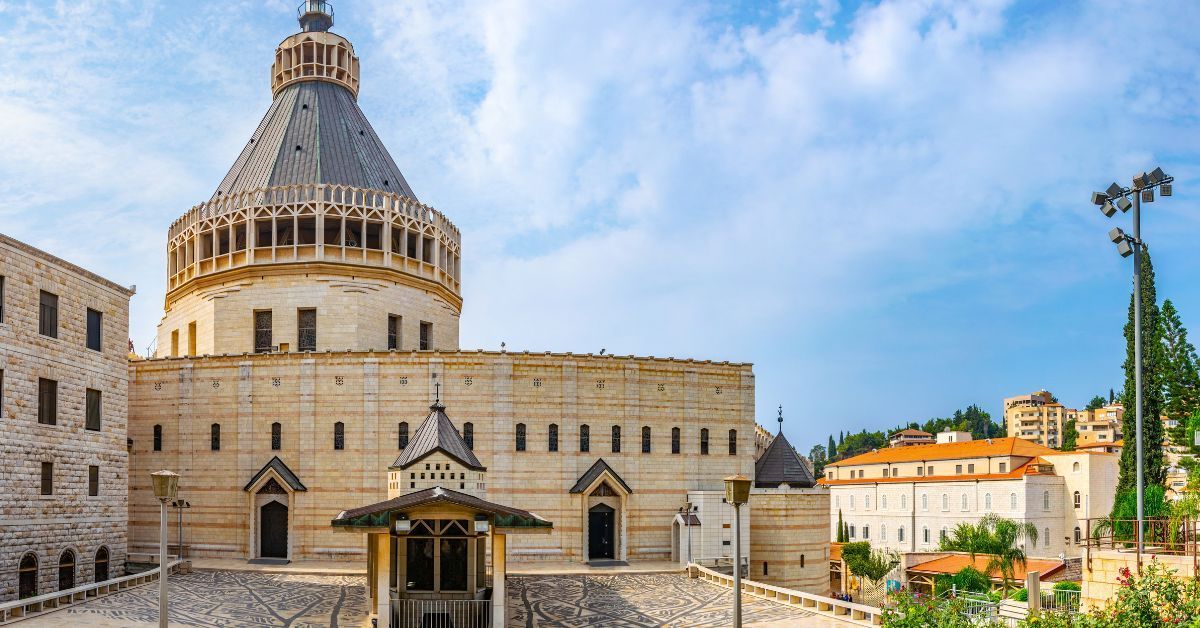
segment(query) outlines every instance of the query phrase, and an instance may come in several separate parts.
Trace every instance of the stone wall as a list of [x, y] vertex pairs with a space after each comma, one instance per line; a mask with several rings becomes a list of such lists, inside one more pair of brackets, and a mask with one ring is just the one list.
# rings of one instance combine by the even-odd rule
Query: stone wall
[[[1137, 570], [1136, 553], [1111, 551], [1093, 551], [1082, 562], [1082, 589], [1081, 598], [1084, 611], [1102, 607], [1115, 597], [1119, 586], [1117, 579], [1122, 569], [1127, 569], [1136, 574]], [[1152, 558], [1176, 571], [1176, 577], [1195, 577], [1197, 573], [1195, 559], [1191, 556], [1155, 555], [1143, 554], [1143, 565], [1149, 563]]]
[[[307, 490], [289, 492], [292, 558], [331, 559], [357, 557], [366, 551], [361, 536], [334, 533], [329, 522], [342, 510], [387, 499], [387, 467], [398, 457], [398, 424], [407, 421], [410, 435], [427, 415], [438, 383], [446, 412], [461, 432], [464, 422], [473, 422], [475, 452], [487, 470], [487, 499], [532, 511], [554, 522], [554, 533], [512, 539], [511, 560], [579, 560], [583, 554], [585, 497], [568, 490], [601, 457], [631, 486], [621, 549], [630, 560], [670, 558], [672, 519], [690, 490], [723, 490], [723, 478], [734, 473], [754, 474], [754, 377], [750, 365], [665, 359], [559, 354], [406, 351], [255, 355], [147, 360], [131, 363], [130, 436], [133, 440], [130, 529], [135, 551], [155, 551], [157, 506], [150, 494], [148, 473], [165, 467], [182, 473], [180, 494], [194, 505], [185, 515], [185, 533], [194, 556], [253, 558], [253, 512], [243, 487], [275, 455], [294, 472]], [[518, 422], [526, 425], [527, 451], [515, 452], [514, 431]], [[333, 425], [339, 420], [345, 424], [345, 450], [333, 449]], [[282, 448], [271, 450], [270, 423], [282, 423]], [[221, 424], [221, 451], [211, 451], [211, 424]], [[681, 428], [681, 454], [671, 454], [671, 427]], [[590, 452], [580, 452], [580, 431], [583, 424], [590, 426]], [[548, 452], [549, 425], [558, 425], [558, 452]], [[641, 428], [651, 427], [651, 453], [641, 453]], [[163, 451], [153, 451], [153, 426], [162, 425]], [[737, 455], [728, 455], [728, 430], [738, 431]], [[612, 452], [612, 426], [621, 428], [621, 452]], [[709, 429], [709, 454], [700, 454], [700, 430]]]
[[750, 499], [750, 557], [749, 577], [757, 581], [819, 595], [826, 595], [829, 591], [829, 546], [827, 527], [829, 507], [829, 492], [825, 489], [780, 489], [753, 489]]
[[[38, 593], [57, 591], [59, 559], [68, 548], [75, 553], [75, 584], [92, 582], [95, 554], [102, 546], [110, 550], [109, 577], [122, 576], [126, 550], [128, 456], [126, 446], [128, 308], [131, 291], [24, 244], [0, 235], [0, 274], [3, 278], [3, 317], [0, 328], [0, 498], [0, 602], [16, 599], [18, 592], [18, 566], [24, 554], [35, 552], [39, 567]], [[56, 338], [39, 334], [39, 299], [43, 290], [58, 296], [58, 333]], [[39, 424], [39, 378], [57, 381], [57, 417], [54, 425]], [[86, 348], [87, 311], [91, 308], [103, 313], [101, 352]], [[101, 391], [101, 430], [85, 430], [86, 389]], [[41, 463], [53, 462], [53, 495], [41, 495]], [[89, 496], [89, 466], [99, 466], [98, 496]]]

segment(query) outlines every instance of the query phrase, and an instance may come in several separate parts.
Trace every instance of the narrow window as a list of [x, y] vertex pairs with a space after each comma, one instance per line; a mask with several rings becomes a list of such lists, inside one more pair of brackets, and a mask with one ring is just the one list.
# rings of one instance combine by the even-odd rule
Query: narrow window
[[942, 511], [949, 511], [949, 498], [947, 494], [942, 494]]
[[86, 414], [85, 429], [92, 431], [101, 431], [101, 402], [102, 398], [100, 390], [86, 389], [85, 395], [86, 407]]
[[396, 315], [388, 315], [387, 341], [389, 350], [396, 350], [400, 349], [401, 330], [401, 317]]
[[1050, 511], [1050, 495], [1049, 491], [1044, 491], [1043, 498], [1043, 507], [1045, 511]]
[[4, 370], [0, 368], [0, 418], [4, 417], [3, 416], [4, 387]]
[[466, 591], [468, 578], [468, 540], [464, 538], [441, 538], [440, 543], [440, 572], [439, 591]]
[[419, 350], [430, 350], [432, 345], [432, 323], [423, 321], [420, 322], [420, 343]]
[[340, 421], [334, 423], [334, 450], [344, 450], [345, 441], [344, 438], [344, 423]]
[[621, 430], [619, 425], [613, 425], [611, 431], [612, 435], [611, 450], [614, 453], [619, 453], [621, 450]]
[[968, 464], [968, 472], [969, 474], [973, 474], [975, 470], [975, 465], [973, 464]]
[[887, 529], [886, 524], [881, 524], [880, 529], [880, 540], [886, 543], [887, 539]]
[[648, 426], [643, 426], [641, 433], [641, 449], [642, 453], [651, 453], [651, 428]]
[[928, 544], [930, 543], [930, 535], [928, 527], [924, 527], [922, 532], [923, 536], [923, 543]]
[[548, 437], [548, 451], [553, 452], [557, 452], [559, 449], [559, 441], [558, 424], [552, 424], [549, 426]]
[[89, 308], [87, 311], [87, 323], [86, 338], [87, 348], [96, 351], [101, 351], [102, 327], [102, 313]]
[[173, 357], [179, 357], [179, 330], [172, 330], [170, 338], [171, 347], [170, 348], [170, 355]]
[[37, 596], [38, 592], [38, 566], [36, 556], [31, 552], [24, 555], [21, 560], [19, 566], [19, 595], [18, 599], [24, 599]]
[[407, 422], [400, 422], [398, 425], [398, 447], [402, 450], [408, 446], [409, 442], [409, 426]]
[[162, 451], [162, 424], [157, 424], [153, 426], [153, 451]]
[[1073, 496], [1073, 505], [1075, 509], [1079, 509], [1081, 506], [1081, 495], [1080, 491], [1074, 491]]
[[769, 575], [769, 564], [766, 560], [763, 563], [763, 574], [761, 574], [765, 576]]
[[53, 495], [53, 462], [41, 462], [41, 495]]
[[39, 423], [46, 425], [56, 425], [57, 417], [57, 381], [41, 378], [39, 378], [39, 404], [38, 411]]
[[1045, 539], [1044, 544], [1047, 547], [1049, 547], [1051, 542], [1050, 537], [1050, 531], [1047, 526], [1044, 530], [1044, 534], [1043, 538]]
[[801, 553], [800, 558], [800, 567], [803, 569], [805, 566], [805, 555]]
[[939, 535], [939, 539], [940, 541], [944, 541], [947, 539], [948, 535], [948, 530], [945, 526], [940, 530]]
[[678, 427], [673, 427], [671, 431], [671, 454], [680, 454], [681, 437], [680, 428]]
[[889, 469], [885, 467], [882, 471], [882, 474], [884, 478], [888, 478], [889, 476]]
[[4, 296], [5, 278], [4, 276], [0, 276], [0, 323], [4, 323]]
[[865, 540], [870, 538], [869, 531], [869, 525], [863, 525], [862, 530], [862, 538]]
[[523, 422], [516, 425], [515, 442], [516, 451], [526, 451], [526, 426]]
[[191, 321], [188, 326], [188, 340], [187, 344], [188, 348], [188, 355], [197, 355], [198, 351], [197, 350], [197, 321]]
[[210, 428], [211, 438], [210, 447], [212, 451], [219, 451], [221, 445], [220, 438], [221, 426], [217, 423], [213, 423]]
[[1016, 493], [1010, 493], [1010, 509], [1015, 511], [1017, 508], [1017, 497]]
[[463, 438], [468, 448], [469, 449], [473, 450], [473, 423], [468, 422], [463, 425]]
[[728, 433], [728, 455], [737, 455], [737, 433], [736, 429], [730, 429]]
[[907, 510], [907, 495], [901, 495], [900, 504], [901, 509], [903, 510]]
[[281, 427], [281, 423], [277, 422], [273, 422], [271, 426], [271, 449], [275, 451], [281, 450], [282, 440]]
[[88, 496], [99, 496], [99, 466], [92, 465], [88, 467]]
[[585, 424], [580, 426], [580, 445], [579, 443], [580, 452], [590, 452], [590, 427]]
[[849, 527], [849, 536], [852, 538], [857, 538], [856, 531], [856, 526], [852, 524]]
[[405, 589], [409, 591], [434, 591], [434, 538], [407, 538], [406, 569], [407, 580]]
[[316, 351], [317, 325], [317, 313], [315, 309], [300, 309], [298, 312], [298, 348], [300, 352], [311, 351]]
[[961, 496], [961, 510], [964, 511], [968, 510], [968, 496], [965, 494]]
[[272, 313], [270, 310], [254, 312], [255, 331], [254, 340], [254, 352], [259, 353], [271, 352], [272, 348]]
[[64, 551], [60, 557], [59, 564], [58, 591], [62, 591], [74, 588], [75, 584], [75, 555], [73, 551], [69, 549]]
[[98, 583], [109, 580], [109, 550], [102, 546], [97, 550], [94, 563], [94, 581]]
[[1074, 541], [1076, 544], [1080, 544], [1082, 536], [1081, 535], [1081, 531], [1080, 527], [1075, 527], [1073, 533], [1074, 531]]
[[992, 498], [989, 492], [988, 494], [985, 494], [985, 511], [991, 511], [992, 507]]
[[706, 428], [702, 428], [700, 436], [700, 453], [703, 455], [708, 455], [709, 451], [709, 430]]
[[58, 329], [58, 297], [51, 293], [41, 290], [40, 295], [39, 324], [39, 334], [57, 339]]
[[999, 469], [998, 469], [1000, 473], [1004, 473], [1006, 472], [1007, 464], [1004, 462], [1000, 462], [999, 465]]

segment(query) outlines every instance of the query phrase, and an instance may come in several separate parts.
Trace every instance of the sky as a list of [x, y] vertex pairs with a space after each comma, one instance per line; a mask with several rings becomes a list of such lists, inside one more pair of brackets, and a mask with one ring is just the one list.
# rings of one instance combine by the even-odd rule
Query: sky
[[[1185, 324], [1200, 327], [1200, 193], [1200, 2], [1039, 2], [904, 0], [875, 2], [525, 1], [338, 0], [334, 31], [352, 40], [363, 66], [360, 104], [420, 199], [445, 213], [464, 233], [462, 347], [592, 352], [754, 362], [758, 422], [774, 429], [777, 406], [783, 405], [786, 435], [803, 453], [833, 432], [878, 429], [949, 414], [974, 402], [998, 417], [1002, 398], [1046, 388], [1072, 407], [1122, 385], [1123, 337], [1132, 269], [1105, 236], [1130, 216], [1107, 219], [1089, 201], [1090, 193], [1159, 165], [1176, 177], [1175, 195], [1145, 206], [1142, 232], [1153, 253], [1160, 297], [1175, 301]], [[0, 145], [0, 231], [137, 289], [131, 308], [131, 337], [141, 352], [153, 341], [164, 304], [166, 228], [186, 210], [209, 198], [270, 103], [269, 70], [275, 44], [296, 30], [296, 0], [0, 2]]]

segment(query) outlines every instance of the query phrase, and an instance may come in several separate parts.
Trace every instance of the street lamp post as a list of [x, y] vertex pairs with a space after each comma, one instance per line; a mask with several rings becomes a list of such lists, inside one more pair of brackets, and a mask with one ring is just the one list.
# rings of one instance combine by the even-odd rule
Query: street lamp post
[[1142, 201], [1153, 202], [1155, 188], [1159, 188], [1162, 196], [1167, 197], [1173, 194], [1173, 177], [1166, 175], [1159, 166], [1152, 171], [1135, 176], [1132, 187], [1126, 188], [1114, 182], [1106, 191], [1093, 193], [1092, 202], [1100, 207], [1105, 216], [1111, 218], [1118, 209], [1123, 212], [1133, 209], [1132, 222], [1133, 234], [1127, 234], [1118, 227], [1114, 227], [1108, 235], [1122, 257], [1133, 256], [1134, 328], [1136, 481], [1137, 539], [1138, 565], [1140, 571], [1144, 542], [1144, 458], [1143, 435], [1143, 345], [1141, 273], [1141, 258], [1145, 244], [1141, 237], [1140, 213]]
[[751, 480], [740, 474], [724, 478], [726, 501], [734, 506], [735, 510], [734, 531], [734, 545], [735, 549], [734, 562], [734, 628], [742, 628], [741, 581], [741, 540], [740, 507], [748, 502]]
[[168, 624], [167, 593], [167, 578], [168, 574], [167, 559], [167, 504], [175, 498], [178, 487], [179, 475], [166, 469], [151, 474], [154, 497], [160, 501], [160, 538], [159, 567], [159, 628], [167, 628]]

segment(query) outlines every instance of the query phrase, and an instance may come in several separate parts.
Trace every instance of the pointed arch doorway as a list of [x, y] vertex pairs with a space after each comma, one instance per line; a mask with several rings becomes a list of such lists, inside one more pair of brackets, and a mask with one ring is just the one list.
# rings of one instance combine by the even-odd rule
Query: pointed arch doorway
[[291, 524], [299, 495], [307, 490], [292, 471], [277, 457], [273, 457], [247, 484], [244, 488], [248, 495], [248, 545], [247, 558], [252, 561], [275, 562], [287, 562], [294, 556], [293, 549], [296, 543]]
[[260, 506], [259, 521], [260, 534], [259, 551], [259, 557], [266, 558], [288, 559], [288, 507], [278, 501], [270, 501]]
[[629, 552], [628, 499], [633, 491], [617, 472], [602, 459], [598, 459], [578, 480], [569, 492], [580, 496], [581, 531], [579, 552], [584, 562], [601, 561], [627, 561]]
[[615, 535], [615, 509], [607, 504], [599, 503], [589, 509], [588, 516], [588, 557], [593, 560], [604, 559], [614, 559], [616, 542]]

